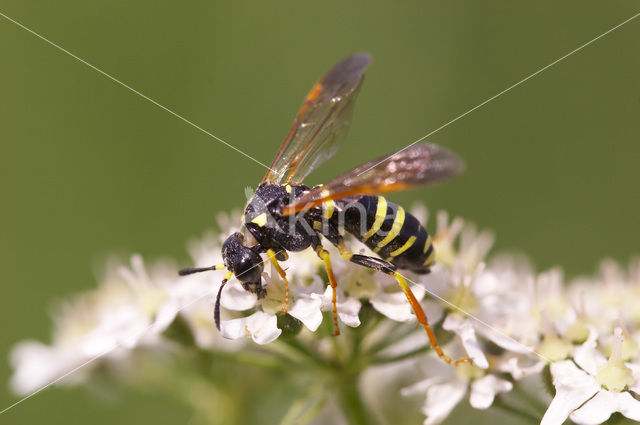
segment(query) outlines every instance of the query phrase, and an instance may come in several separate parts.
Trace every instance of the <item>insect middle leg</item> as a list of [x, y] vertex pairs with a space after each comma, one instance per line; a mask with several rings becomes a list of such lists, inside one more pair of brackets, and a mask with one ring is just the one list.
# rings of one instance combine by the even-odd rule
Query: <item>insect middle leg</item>
[[285, 299], [283, 304], [281, 308], [281, 312], [286, 315], [289, 301], [289, 286], [288, 281], [286, 275], [286, 271], [282, 268], [278, 262], [277, 258], [277, 254], [272, 248], [267, 251], [267, 256], [282, 279], [284, 284], [285, 290]]
[[431, 347], [435, 350], [438, 355], [447, 363], [457, 365], [461, 363], [467, 363], [471, 364], [472, 360], [469, 358], [463, 358], [455, 360], [452, 359], [444, 353], [438, 342], [434, 332], [429, 323], [426, 315], [421, 305], [412, 292], [405, 278], [397, 271], [397, 267], [391, 263], [378, 258], [358, 254], [354, 254], [346, 248], [343, 238], [339, 238], [335, 243], [342, 257], [356, 264], [382, 272], [394, 277], [397, 281], [409, 302], [419, 323], [423, 326], [428, 336]]
[[323, 260], [332, 290], [332, 304], [333, 308], [332, 311], [333, 315], [334, 333], [333, 335], [336, 336], [340, 335], [339, 325], [338, 324], [337, 301], [337, 281], [333, 272], [329, 252], [325, 250], [321, 243], [318, 237], [317, 240], [313, 242], [313, 247], [318, 256]]

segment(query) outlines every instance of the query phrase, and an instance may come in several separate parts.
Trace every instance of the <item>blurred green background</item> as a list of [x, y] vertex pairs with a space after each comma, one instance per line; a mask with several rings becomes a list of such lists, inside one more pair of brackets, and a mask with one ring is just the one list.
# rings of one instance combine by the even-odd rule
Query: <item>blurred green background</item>
[[[86, 1], [2, 0], [0, 11], [265, 163], [269, 164], [310, 86], [329, 67], [352, 52], [371, 51], [374, 59], [359, 99], [348, 142], [334, 159], [309, 177], [308, 183], [320, 183], [367, 160], [403, 147], [640, 11], [636, 1], [438, 2], [338, 2]], [[256, 186], [265, 169], [0, 17], [0, 163], [2, 204], [0, 257], [2, 344], [0, 409], [14, 401], [5, 384], [10, 374], [5, 357], [11, 344], [26, 337], [48, 341], [51, 327], [49, 312], [52, 301], [96, 285], [94, 270], [108, 254], [139, 252], [149, 259], [166, 255], [186, 263], [185, 240], [213, 226], [216, 213], [243, 206], [245, 186]], [[497, 232], [497, 250], [517, 250], [529, 254], [540, 270], [560, 263], [570, 275], [592, 272], [605, 255], [626, 262], [638, 249], [640, 198], [637, 185], [640, 154], [640, 17], [428, 138], [458, 152], [469, 163], [466, 175], [445, 184], [391, 196], [400, 204], [424, 200], [432, 212], [444, 208]], [[191, 413], [179, 404], [151, 395], [129, 394], [109, 404], [81, 389], [44, 391], [0, 417], [0, 423], [186, 423]]]

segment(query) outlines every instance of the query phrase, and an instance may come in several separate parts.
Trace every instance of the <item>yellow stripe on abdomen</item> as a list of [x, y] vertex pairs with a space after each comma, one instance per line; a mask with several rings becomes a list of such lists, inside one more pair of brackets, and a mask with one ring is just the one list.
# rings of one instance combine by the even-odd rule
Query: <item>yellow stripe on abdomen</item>
[[389, 254], [391, 257], [395, 257], [399, 255], [409, 249], [414, 243], [417, 238], [415, 237], [417, 236], [411, 236], [403, 246], [393, 251]]
[[385, 246], [389, 243], [396, 237], [397, 237], [404, 223], [405, 217], [405, 212], [402, 207], [398, 206], [395, 219], [389, 232], [386, 237], [379, 242], [374, 250], [376, 253]]
[[378, 231], [381, 227], [386, 217], [387, 213], [387, 202], [385, 198], [380, 195], [377, 199], [377, 205], [375, 219], [373, 224], [371, 228], [364, 234], [362, 238], [362, 242], [365, 242]]
[[424, 260], [423, 266], [432, 266], [435, 262], [435, 250], [433, 249], [430, 254], [425, 261]]
[[427, 236], [423, 250], [423, 254], [427, 254], [426, 253], [431, 245], [432, 244], [432, 240], [431, 235], [427, 235]]

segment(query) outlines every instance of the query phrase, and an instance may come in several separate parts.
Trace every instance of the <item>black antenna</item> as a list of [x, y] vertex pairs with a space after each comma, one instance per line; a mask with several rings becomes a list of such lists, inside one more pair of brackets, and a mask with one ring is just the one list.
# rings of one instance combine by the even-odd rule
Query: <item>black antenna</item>
[[217, 295], [215, 303], [214, 312], [214, 319], [216, 327], [219, 331], [221, 330], [220, 325], [220, 305], [221, 293], [225, 285], [228, 281], [227, 277], [223, 280], [218, 292]]
[[180, 276], [184, 276], [189, 275], [195, 273], [207, 271], [213, 271], [217, 270], [217, 266], [215, 264], [214, 266], [206, 267], [191, 268], [187, 268], [183, 269], [178, 272]]

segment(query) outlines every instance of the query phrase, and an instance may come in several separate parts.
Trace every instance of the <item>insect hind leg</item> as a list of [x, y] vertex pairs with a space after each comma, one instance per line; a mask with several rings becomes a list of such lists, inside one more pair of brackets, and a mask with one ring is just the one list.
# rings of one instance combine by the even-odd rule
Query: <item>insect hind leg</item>
[[357, 254], [352, 254], [348, 260], [352, 262], [361, 266], [365, 267], [391, 275], [392, 275], [396, 272], [397, 268], [396, 266], [390, 263], [380, 259], [363, 255]]
[[457, 365], [463, 363], [471, 363], [471, 358], [463, 358], [455, 360], [452, 359], [444, 353], [438, 342], [435, 334], [428, 321], [428, 319], [421, 305], [411, 290], [406, 280], [397, 270], [397, 266], [391, 263], [381, 259], [358, 254], [354, 254], [346, 248], [342, 238], [336, 244], [341, 256], [347, 260], [364, 267], [385, 273], [394, 277], [398, 283], [410, 304], [418, 321], [424, 328], [427, 334], [431, 346], [442, 359], [447, 363]]

